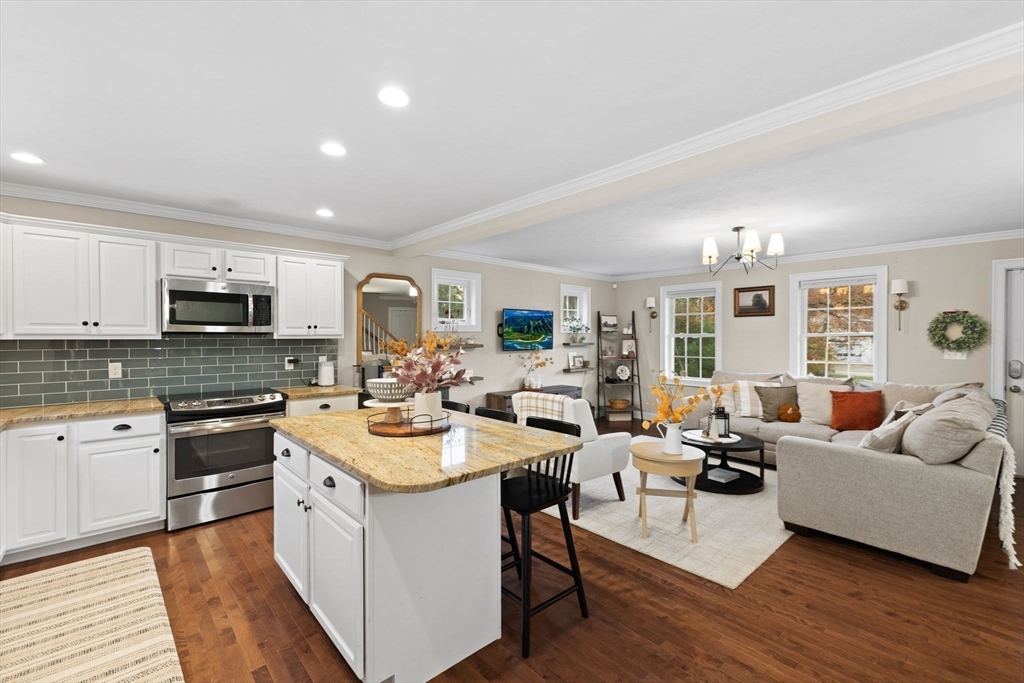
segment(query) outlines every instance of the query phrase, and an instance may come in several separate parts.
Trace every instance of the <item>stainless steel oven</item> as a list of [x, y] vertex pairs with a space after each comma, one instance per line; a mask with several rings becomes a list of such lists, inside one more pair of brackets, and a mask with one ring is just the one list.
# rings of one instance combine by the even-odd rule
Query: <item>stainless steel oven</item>
[[260, 394], [252, 396], [202, 399], [174, 399], [168, 405], [167, 471], [168, 529], [172, 530], [273, 506], [273, 431], [269, 420], [284, 416], [284, 401], [280, 394]]
[[238, 283], [197, 281], [182, 279], [163, 279], [162, 284], [162, 331], [167, 332], [231, 333], [273, 333], [274, 287]]

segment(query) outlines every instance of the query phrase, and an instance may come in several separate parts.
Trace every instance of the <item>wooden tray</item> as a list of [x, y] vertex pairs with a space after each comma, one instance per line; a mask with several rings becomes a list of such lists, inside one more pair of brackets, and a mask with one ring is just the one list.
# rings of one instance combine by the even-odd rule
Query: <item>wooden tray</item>
[[446, 412], [440, 421], [421, 420], [415, 423], [414, 418], [405, 418], [398, 422], [384, 422], [384, 413], [378, 413], [367, 417], [368, 432], [374, 435], [386, 437], [412, 437], [436, 434], [448, 431], [452, 427], [449, 421], [450, 413]]

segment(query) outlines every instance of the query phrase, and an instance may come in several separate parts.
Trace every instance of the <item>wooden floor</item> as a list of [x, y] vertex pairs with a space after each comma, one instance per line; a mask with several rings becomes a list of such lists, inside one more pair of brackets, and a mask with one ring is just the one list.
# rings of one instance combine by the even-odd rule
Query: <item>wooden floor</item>
[[[791, 538], [734, 592], [579, 529], [574, 529], [591, 617], [583, 621], [575, 600], [564, 600], [533, 619], [532, 657], [519, 657], [519, 609], [506, 599], [503, 604], [503, 637], [435, 679], [439, 681], [946, 681], [997, 682], [1024, 681], [1024, 571], [1010, 572], [997, 542], [993, 517], [976, 574], [967, 586], [934, 576], [919, 562], [831, 537]], [[158, 532], [0, 569], [2, 579], [132, 547], [147, 546], [153, 550], [186, 681], [223, 683], [356, 680], [272, 559], [272, 511], [268, 510], [172, 533]], [[537, 514], [534, 524], [535, 548], [556, 558], [565, 558], [556, 519]], [[535, 594], [540, 599], [562, 587], [566, 578], [538, 561], [535, 565]], [[1017, 513], [1017, 530], [1024, 528], [1024, 515]], [[514, 586], [514, 572], [505, 581]]]

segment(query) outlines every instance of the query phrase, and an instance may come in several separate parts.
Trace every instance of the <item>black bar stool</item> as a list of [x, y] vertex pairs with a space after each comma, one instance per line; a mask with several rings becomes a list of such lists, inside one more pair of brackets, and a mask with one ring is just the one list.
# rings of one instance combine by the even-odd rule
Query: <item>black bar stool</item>
[[474, 413], [478, 416], [499, 420], [511, 423], [517, 423], [517, 417], [515, 413], [482, 407], [477, 407]]
[[464, 403], [446, 400], [442, 400], [442, 409], [457, 412], [468, 414], [470, 413], [470, 407], [468, 404]]
[[[518, 596], [503, 586], [501, 592], [522, 607], [522, 657], [530, 657], [530, 617], [573, 593], [577, 594], [582, 616], [587, 619], [588, 613], [582, 579], [573, 541], [566, 503], [571, 493], [569, 481], [573, 457], [572, 453], [527, 466], [526, 476], [505, 478], [501, 483], [501, 502], [512, 550], [502, 555], [502, 560], [512, 557], [512, 562], [502, 565], [502, 572], [515, 567], [522, 581], [522, 595]], [[557, 504], [571, 567], [566, 567], [531, 548], [531, 515]], [[532, 605], [530, 588], [531, 574], [531, 561], [534, 557], [573, 577], [573, 585], [538, 605]], [[551, 419], [528, 417], [525, 425], [579, 437], [580, 425]], [[513, 510], [522, 517], [522, 552], [517, 544], [511, 517]]]

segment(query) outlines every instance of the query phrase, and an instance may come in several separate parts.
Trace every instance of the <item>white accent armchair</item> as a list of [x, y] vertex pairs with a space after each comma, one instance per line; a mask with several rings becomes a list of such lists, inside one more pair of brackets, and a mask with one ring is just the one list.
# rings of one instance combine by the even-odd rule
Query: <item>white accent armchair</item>
[[[620, 501], [625, 501], [625, 494], [620, 473], [629, 465], [629, 449], [631, 437], [629, 433], [615, 433], [599, 435], [595, 424], [590, 403], [584, 399], [573, 399], [565, 397], [562, 420], [580, 425], [583, 448], [575, 453], [570, 478], [572, 486], [572, 519], [579, 519], [579, 510], [580, 488], [582, 483], [602, 477], [612, 475]], [[524, 424], [529, 414], [523, 414], [521, 404], [517, 399], [520, 395], [516, 394], [512, 397], [514, 410], [518, 416], [519, 424]]]

